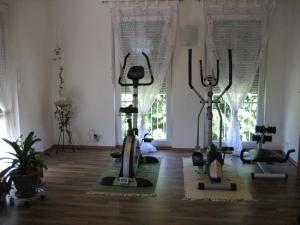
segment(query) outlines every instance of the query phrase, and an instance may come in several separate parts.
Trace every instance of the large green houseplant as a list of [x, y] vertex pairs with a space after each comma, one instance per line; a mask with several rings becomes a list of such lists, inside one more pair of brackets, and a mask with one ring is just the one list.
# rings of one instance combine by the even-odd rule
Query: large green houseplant
[[0, 172], [0, 177], [4, 178], [10, 186], [13, 182], [17, 191], [17, 196], [20, 198], [29, 198], [34, 196], [36, 192], [36, 189], [40, 183], [40, 179], [42, 175], [43, 169], [46, 169], [46, 166], [44, 162], [38, 155], [38, 154], [32, 146], [37, 142], [42, 140], [38, 138], [34, 135], [34, 132], [30, 132], [27, 137], [23, 141], [22, 136], [15, 141], [11, 141], [6, 139], [2, 139], [13, 148], [14, 152], [9, 153], [12, 157], [1, 158], [1, 160], [10, 160], [11, 164], [7, 168]]

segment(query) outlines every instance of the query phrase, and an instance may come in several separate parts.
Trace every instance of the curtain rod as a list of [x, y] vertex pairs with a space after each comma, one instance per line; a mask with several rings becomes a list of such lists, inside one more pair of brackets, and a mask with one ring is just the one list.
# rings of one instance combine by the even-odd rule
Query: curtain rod
[[[102, 0], [102, 3], [106, 3], [121, 2], [142, 2], [146, 0], [144, 0]], [[165, 1], [177, 1], [182, 2], [185, 0], [147, 0], [148, 1], [154, 2], [156, 1], [160, 2]], [[202, 0], [196, 0], [194, 1], [199, 1], [199, 2]]]

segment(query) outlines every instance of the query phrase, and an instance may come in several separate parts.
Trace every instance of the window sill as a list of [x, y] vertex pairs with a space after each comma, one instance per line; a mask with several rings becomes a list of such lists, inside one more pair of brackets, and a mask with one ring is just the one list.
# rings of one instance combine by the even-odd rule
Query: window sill
[[165, 139], [161, 139], [159, 140], [153, 140], [152, 143], [154, 146], [168, 146], [168, 141]]

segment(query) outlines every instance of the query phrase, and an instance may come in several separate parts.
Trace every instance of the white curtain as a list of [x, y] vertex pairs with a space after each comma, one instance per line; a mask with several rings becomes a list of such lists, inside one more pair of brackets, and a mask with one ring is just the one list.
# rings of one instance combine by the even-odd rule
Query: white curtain
[[275, 4], [275, 0], [205, 0], [204, 7], [206, 15], [206, 48], [209, 68], [216, 64], [216, 60], [220, 59], [220, 79], [219, 86], [222, 91], [228, 83], [228, 57], [227, 50], [232, 48], [233, 60], [233, 82], [231, 87], [225, 95], [225, 101], [231, 106], [231, 118], [227, 143], [235, 149], [234, 153], [238, 155], [242, 148], [240, 133], [240, 122], [238, 116], [238, 112], [245, 100], [250, 89], [258, 69], [263, 61], [268, 38], [268, 32], [270, 25], [272, 10]]
[[[5, 143], [1, 138], [6, 138], [12, 140], [16, 139], [18, 134], [17, 130], [16, 117], [15, 108], [16, 110], [16, 102], [15, 104], [17, 90], [16, 86], [16, 79], [11, 75], [9, 71], [8, 48], [8, 11], [7, 7], [0, 2], [0, 158], [8, 156], [7, 152], [11, 150], [10, 146]], [[0, 172], [5, 166], [4, 161], [0, 161]]]
[[[160, 90], [168, 72], [171, 61], [171, 57], [175, 46], [176, 28], [177, 30], [178, 1], [146, 1], [117, 1], [112, 8], [112, 17], [115, 39], [115, 48], [119, 57], [119, 63], [122, 64], [127, 53], [131, 53], [127, 63], [127, 69], [134, 65], [140, 65], [144, 66], [146, 72], [144, 82], [150, 81], [150, 77], [147, 64], [145, 59], [141, 53], [144, 52], [149, 56], [154, 78], [154, 82], [151, 86], [139, 87], [138, 107], [141, 120], [141, 124], [139, 134], [141, 140], [147, 131], [145, 124], [145, 116], [155, 100]], [[141, 146], [142, 153], [157, 151], [155, 147], [148, 143], [143, 143]]]

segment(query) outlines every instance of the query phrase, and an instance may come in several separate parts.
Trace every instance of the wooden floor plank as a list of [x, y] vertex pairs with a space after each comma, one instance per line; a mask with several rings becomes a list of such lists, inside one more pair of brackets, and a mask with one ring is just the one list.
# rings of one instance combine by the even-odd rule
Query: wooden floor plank
[[158, 197], [143, 198], [133, 197], [116, 197], [87, 194], [95, 180], [109, 165], [111, 161], [109, 154], [111, 150], [83, 149], [75, 152], [65, 150], [57, 155], [53, 154], [47, 159], [48, 169], [45, 173], [44, 183], [47, 190], [47, 199], [43, 201], [35, 201], [29, 209], [21, 206], [0, 206], [0, 225], [51, 225], [55, 224], [70, 225], [115, 224], [119, 225], [168, 224], [210, 224], [235, 225], [239, 224], [248, 225], [258, 224], [295, 225], [299, 224], [300, 208], [300, 180], [297, 176], [297, 168], [290, 164], [280, 165], [274, 171], [284, 169], [289, 175], [289, 181], [276, 180], [271, 181], [265, 180], [251, 180], [249, 173], [258, 169], [252, 165], [242, 165], [238, 158], [233, 158], [232, 160], [240, 175], [256, 201], [250, 202], [226, 202], [194, 201], [183, 200], [184, 194], [182, 164], [182, 157], [192, 155], [187, 151], [165, 150], [155, 154], [163, 159], [157, 186]]

